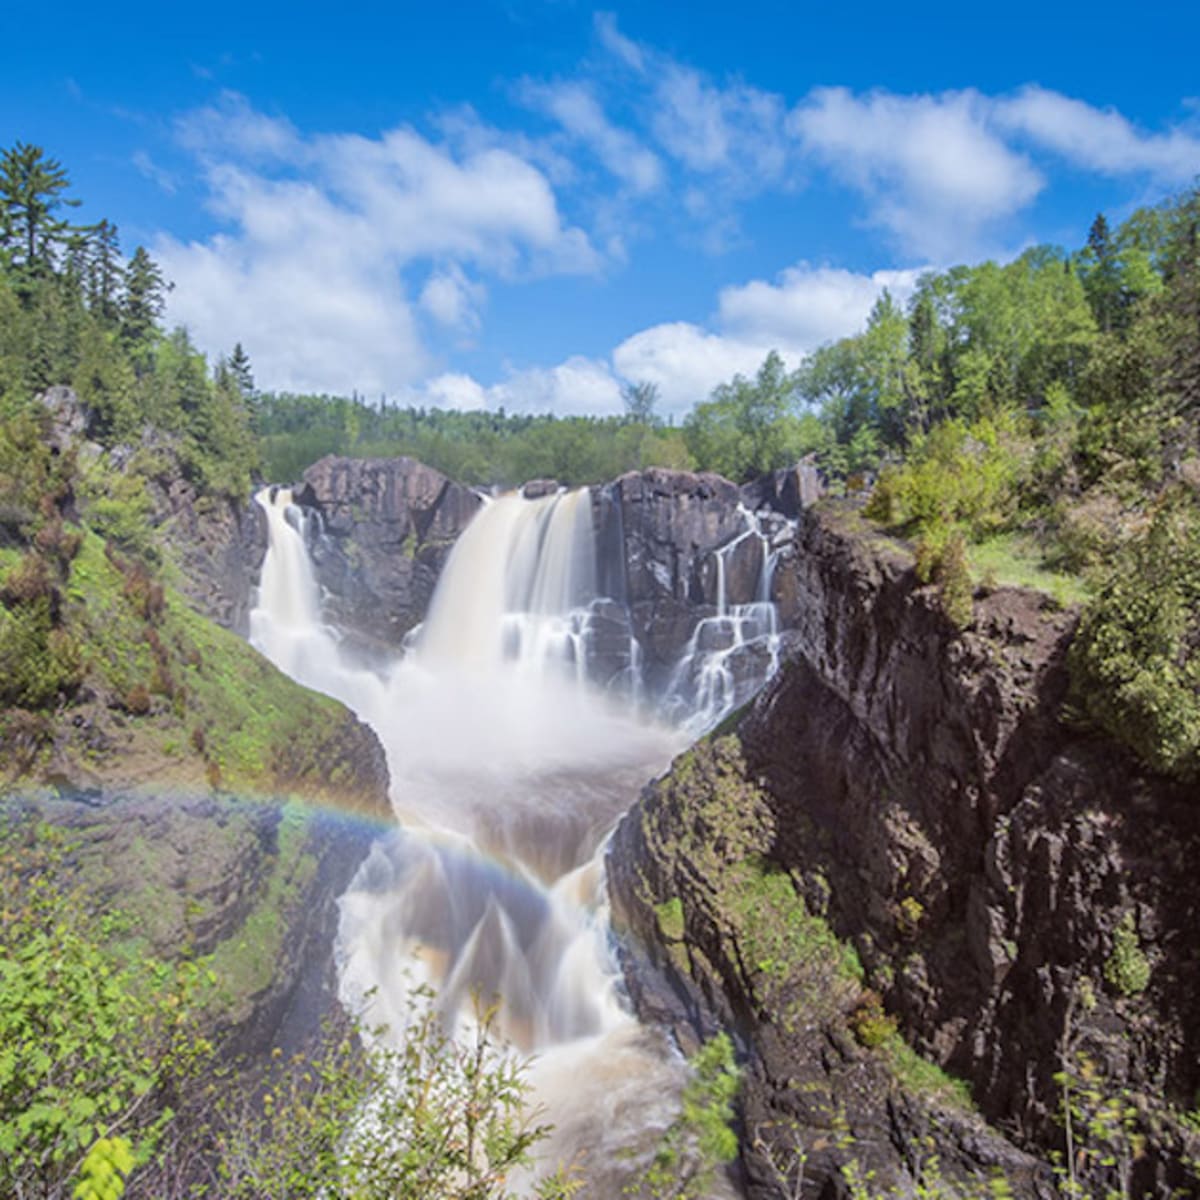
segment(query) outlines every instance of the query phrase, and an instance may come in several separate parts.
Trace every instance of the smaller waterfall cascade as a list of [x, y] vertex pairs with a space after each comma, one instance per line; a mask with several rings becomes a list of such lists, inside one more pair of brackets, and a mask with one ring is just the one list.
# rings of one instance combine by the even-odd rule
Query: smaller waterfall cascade
[[[750, 699], [778, 668], [780, 649], [777, 609], [771, 597], [773, 579], [780, 552], [758, 515], [739, 505], [746, 529], [712, 554], [715, 577], [715, 615], [700, 618], [668, 684], [663, 703], [664, 712], [693, 736], [699, 736]], [[753, 599], [741, 603], [729, 604], [729, 577], [731, 564], [747, 558], [756, 563]]]

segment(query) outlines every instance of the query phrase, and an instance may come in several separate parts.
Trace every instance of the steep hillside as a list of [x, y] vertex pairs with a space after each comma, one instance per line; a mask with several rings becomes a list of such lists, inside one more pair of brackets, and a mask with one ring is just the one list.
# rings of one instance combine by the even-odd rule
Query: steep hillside
[[[1034, 593], [1005, 589], [977, 596], [968, 631], [957, 632], [930, 588], [920, 587], [904, 549], [873, 533], [852, 511], [825, 506], [803, 513], [787, 584], [794, 631], [787, 665], [731, 733], [685, 755], [624, 820], [609, 851], [611, 886], [622, 920], [658, 969], [634, 977], [645, 1007], [702, 1030], [718, 1020], [739, 1030], [752, 1067], [745, 1105], [752, 1195], [775, 1195], [770, 1159], [807, 1150], [812, 1185], [855, 1161], [877, 1171], [880, 1186], [920, 1184], [923, 1139], [932, 1132], [944, 1166], [956, 1173], [1002, 1165], [1019, 1192], [1031, 1195], [1047, 1179], [960, 1118], [940, 1067], [964, 1081], [959, 1091], [1019, 1146], [1040, 1155], [1064, 1145], [1064, 1103], [1071, 1104], [1076, 1165], [1113, 1184], [1118, 1169], [1132, 1171], [1136, 1192], [1189, 1185], [1197, 1147], [1190, 1116], [1197, 1085], [1197, 965], [1190, 936], [1199, 900], [1194, 871], [1200, 833], [1191, 792], [1143, 771], [1111, 742], [1068, 720], [1065, 656], [1075, 618]], [[758, 1135], [771, 1154], [753, 1152]]]

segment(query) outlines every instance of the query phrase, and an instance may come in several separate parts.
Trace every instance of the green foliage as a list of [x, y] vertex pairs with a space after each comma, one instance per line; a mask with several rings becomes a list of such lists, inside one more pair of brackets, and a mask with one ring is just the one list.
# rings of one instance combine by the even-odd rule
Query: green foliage
[[1067, 1200], [1131, 1200], [1133, 1164], [1145, 1151], [1147, 1140], [1140, 1128], [1139, 1110], [1128, 1090], [1110, 1088], [1096, 1063], [1085, 1053], [1078, 1050], [1054, 1077], [1061, 1091], [1061, 1119], [1066, 1133], [1067, 1149], [1066, 1161], [1054, 1166], [1061, 1193]]
[[689, 1079], [683, 1090], [681, 1112], [665, 1132], [651, 1164], [642, 1178], [624, 1190], [626, 1196], [648, 1197], [654, 1200], [697, 1200], [709, 1194], [718, 1168], [734, 1159], [738, 1151], [738, 1138], [732, 1126], [735, 1099], [740, 1085], [740, 1072], [735, 1063], [732, 1042], [725, 1033], [719, 1033], [704, 1043], [691, 1059]]
[[1139, 941], [1134, 913], [1128, 910], [1114, 930], [1112, 949], [1104, 965], [1104, 975], [1107, 982], [1123, 996], [1134, 996], [1144, 991], [1149, 984], [1151, 972], [1150, 965]]
[[[504, 1200], [513, 1195], [511, 1176], [531, 1167], [531, 1152], [550, 1130], [529, 1110], [525, 1065], [495, 1038], [492, 1010], [478, 1010], [469, 1035], [453, 1038], [446, 1033], [432, 993], [421, 987], [412, 992], [400, 1047], [391, 1049], [383, 1031], [362, 1032], [353, 1025], [326, 1039], [318, 1054], [276, 1059], [260, 1090], [219, 1087], [209, 1101], [222, 1195], [227, 1200], [278, 1200], [335, 1195], [348, 1200]], [[561, 1170], [539, 1179], [536, 1191], [547, 1200], [569, 1196], [578, 1186]]]
[[133, 1169], [135, 1161], [130, 1141], [123, 1137], [100, 1138], [89, 1151], [80, 1168], [80, 1180], [72, 1192], [73, 1200], [119, 1200], [125, 1190], [125, 1180]]
[[805, 449], [801, 440], [801, 428], [792, 412], [795, 402], [796, 381], [786, 370], [779, 355], [773, 351], [767, 357], [753, 382], [737, 375], [730, 383], [717, 386], [709, 401], [697, 405], [684, 423], [684, 436], [689, 450], [697, 462], [736, 481], [747, 480], [795, 461]]
[[[198, 1034], [195, 1020], [208, 976], [193, 961], [167, 964], [151, 958], [126, 961], [105, 945], [104, 938], [118, 920], [114, 913], [97, 923], [90, 898], [63, 883], [63, 849], [48, 830], [8, 826], [0, 843], [0, 1102], [0, 1193], [30, 1197], [55, 1196], [89, 1162], [81, 1188], [96, 1187], [104, 1155], [95, 1144], [119, 1131], [139, 1160], [151, 1153], [171, 1115], [170, 1098], [180, 1081], [205, 1061], [212, 1047]], [[120, 1151], [112, 1148], [109, 1163], [126, 1161]]]
[[1190, 489], [1178, 488], [1166, 494], [1156, 507], [1143, 534], [1131, 540], [1114, 562], [1109, 578], [1084, 615], [1070, 655], [1073, 686], [1079, 705], [1095, 722], [1154, 769], [1186, 780], [1200, 775], [1200, 579], [1200, 503]]

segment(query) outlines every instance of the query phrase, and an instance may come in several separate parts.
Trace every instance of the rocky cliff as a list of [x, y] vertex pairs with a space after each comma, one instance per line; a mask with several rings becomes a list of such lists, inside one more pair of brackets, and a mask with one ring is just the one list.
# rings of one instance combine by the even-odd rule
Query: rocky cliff
[[311, 551], [318, 578], [325, 594], [325, 611], [328, 619], [374, 649], [396, 650], [406, 633], [424, 617], [439, 574], [454, 542], [482, 502], [479, 495], [413, 459], [353, 459], [327, 456], [308, 469], [294, 492], [296, 502], [315, 511], [320, 518]]
[[[751, 511], [772, 511], [763, 528], [766, 538], [786, 540], [787, 520], [821, 494], [816, 469], [804, 463], [793, 470], [776, 472], [742, 489], [718, 475], [652, 468], [591, 489], [601, 592], [594, 623], [597, 675], [604, 683], [629, 667], [629, 638], [635, 636], [645, 657], [641, 665], [651, 691], [666, 680], [701, 618], [715, 613], [719, 595], [717, 553], [747, 531]], [[479, 495], [412, 459], [352, 459], [329, 456], [310, 467], [293, 491], [295, 501], [315, 514], [309, 546], [323, 592], [325, 617], [370, 652], [394, 652], [407, 632], [423, 619], [441, 571], [455, 541], [483, 501]], [[764, 558], [761, 538], [740, 541], [721, 561], [725, 597], [731, 606], [756, 600]], [[559, 488], [553, 479], [524, 484], [523, 493], [530, 499], [551, 494]]]
[[[977, 597], [972, 627], [958, 634], [915, 578], [908, 555], [864, 527], [852, 511], [827, 507], [800, 513], [795, 552], [781, 580], [793, 626], [787, 665], [740, 723], [735, 736], [687, 755], [621, 823], [608, 857], [616, 910], [652, 966], [632, 976], [644, 1008], [702, 1032], [716, 1020], [738, 1029], [749, 1057], [747, 1170], [753, 1195], [780, 1195], [771, 1165], [799, 1145], [809, 1152], [812, 1193], [856, 1159], [902, 1190], [918, 1183], [922, 1138], [933, 1129], [944, 1166], [958, 1174], [999, 1166], [1023, 1195], [1044, 1187], [1047, 1174], [961, 1113], [939, 1075], [908, 1056], [904, 1043], [967, 1084], [973, 1105], [1019, 1147], [1040, 1154], [1062, 1143], [1063, 1070], [1072, 1076], [1076, 1147], [1090, 1115], [1094, 1144], [1077, 1153], [1079, 1164], [1105, 1175], [1127, 1167], [1140, 1190], [1194, 1185], [1183, 1162], [1197, 1147], [1179, 1113], [1195, 1106], [1200, 1046], [1196, 955], [1190, 935], [1200, 894], [1195, 878], [1200, 826], [1193, 795], [1142, 773], [1110, 745], [1069, 724], [1064, 656], [1074, 620], [1033, 593], [1005, 590]], [[1119, 1101], [1121, 1118], [1095, 1114], [1106, 1101]]]

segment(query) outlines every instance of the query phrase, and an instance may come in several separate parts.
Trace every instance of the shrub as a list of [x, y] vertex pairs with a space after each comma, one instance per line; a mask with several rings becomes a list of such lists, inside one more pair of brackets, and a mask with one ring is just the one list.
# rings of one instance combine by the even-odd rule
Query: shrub
[[1139, 942], [1134, 914], [1129, 910], [1114, 930], [1112, 950], [1104, 966], [1104, 977], [1110, 985], [1123, 995], [1132, 996], [1143, 992], [1150, 982], [1150, 964]]
[[194, 1025], [207, 977], [193, 962], [170, 965], [149, 958], [127, 961], [105, 947], [104, 936], [115, 917], [97, 918], [88, 896], [63, 883], [66, 849], [49, 831], [0, 827], [0, 944], [6, 948], [0, 978], [0, 1194], [7, 1196], [61, 1196], [84, 1160], [90, 1180], [102, 1174], [97, 1143], [119, 1129], [139, 1160], [150, 1154], [171, 1114], [167, 1103], [173, 1085], [203, 1063], [212, 1049]]
[[1200, 503], [1188, 489], [1176, 488], [1161, 499], [1147, 528], [1121, 551], [1102, 590], [1085, 612], [1069, 658], [1076, 704], [1102, 728], [1155, 770], [1188, 781], [1200, 775]]

